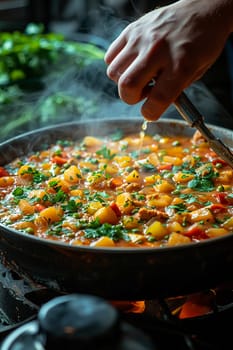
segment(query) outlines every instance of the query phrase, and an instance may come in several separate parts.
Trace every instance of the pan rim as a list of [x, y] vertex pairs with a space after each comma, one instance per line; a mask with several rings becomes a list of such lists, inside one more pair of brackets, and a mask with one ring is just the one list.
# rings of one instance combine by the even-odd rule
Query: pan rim
[[[168, 247], [103, 247], [81, 246], [72, 245], [64, 242], [50, 239], [45, 239], [36, 236], [32, 236], [21, 231], [16, 230], [0, 223], [0, 237], [2, 234], [2, 230], [7, 231], [15, 235], [18, 235], [25, 240], [36, 242], [39, 244], [49, 245], [55, 248], [64, 248], [67, 250], [85, 252], [120, 254], [124, 253], [127, 254], [143, 254], [147, 253], [149, 254], [157, 252], [160, 254], [175, 251], [190, 249], [200, 248], [208, 246], [216, 245], [219, 241], [224, 242], [233, 239], [233, 232], [227, 235], [204, 240], [200, 242], [195, 242]], [[89, 123], [93, 123], [93, 118], [85, 119], [54, 124], [29, 131], [23, 133], [10, 138], [0, 143], [0, 153], [2, 148], [5, 147], [13, 143], [38, 134], [38, 135], [45, 132], [52, 132], [58, 129], [67, 128], [75, 126], [85, 125]], [[143, 123], [143, 118], [138, 116], [132, 117], [121, 116], [118, 118], [111, 118], [103, 117], [96, 120], [99, 122], [106, 123], [111, 123], [124, 121], [137, 122], [141, 121]], [[161, 118], [155, 123], [164, 124], [176, 124], [191, 131], [193, 129], [185, 121], [171, 118]], [[205, 124], [214, 132], [226, 133], [226, 137], [232, 139], [233, 143], [233, 130], [232, 130], [212, 124]]]

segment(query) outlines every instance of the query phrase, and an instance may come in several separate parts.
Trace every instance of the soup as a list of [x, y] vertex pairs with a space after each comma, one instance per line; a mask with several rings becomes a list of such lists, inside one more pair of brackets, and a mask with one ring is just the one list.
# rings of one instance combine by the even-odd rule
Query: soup
[[104, 137], [85, 136], [82, 140], [76, 141], [62, 139], [47, 147], [41, 147], [41, 150], [16, 159], [0, 169], [1, 202], [0, 207], [0, 222], [10, 228], [45, 239], [61, 241], [71, 245], [101, 247], [135, 247], [139, 248], [171, 246], [196, 242], [233, 233], [233, 170], [209, 148], [208, 144], [197, 131], [192, 138], [185, 136], [164, 136], [159, 134], [151, 135], [145, 132], [142, 139], [141, 134], [132, 134], [124, 135], [118, 130], [115, 134]]

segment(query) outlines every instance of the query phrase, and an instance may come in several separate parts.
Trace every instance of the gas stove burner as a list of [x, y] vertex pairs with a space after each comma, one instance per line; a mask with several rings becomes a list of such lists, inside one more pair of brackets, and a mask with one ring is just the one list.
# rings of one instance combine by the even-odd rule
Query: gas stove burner
[[[223, 342], [232, 344], [231, 333], [231, 325], [233, 317], [233, 283], [227, 283], [214, 289], [188, 295], [164, 298], [158, 298], [153, 300], [127, 301], [107, 301], [113, 308], [119, 312], [121, 320], [149, 336], [156, 345], [156, 350], [164, 350], [176, 344], [176, 348], [187, 350], [225, 350]], [[34, 329], [36, 320], [41, 308], [47, 303], [59, 297], [69, 297], [69, 295], [52, 288], [50, 289], [42, 285], [35, 283], [32, 279], [27, 276], [21, 276], [4, 264], [0, 264], [0, 341], [17, 331], [24, 332], [28, 330], [28, 325]]]
[[99, 349], [103, 350], [107, 349], [124, 350], [155, 350], [154, 345], [147, 335], [140, 330], [121, 320], [118, 311], [104, 300], [98, 297], [86, 295], [75, 294], [55, 298], [42, 306], [38, 314], [37, 321], [34, 321], [18, 329], [7, 337], [2, 346], [2, 350], [11, 350], [18, 349], [31, 350], [44, 349], [48, 350], [65, 348], [68, 350], [72, 350], [76, 348], [83, 350]]

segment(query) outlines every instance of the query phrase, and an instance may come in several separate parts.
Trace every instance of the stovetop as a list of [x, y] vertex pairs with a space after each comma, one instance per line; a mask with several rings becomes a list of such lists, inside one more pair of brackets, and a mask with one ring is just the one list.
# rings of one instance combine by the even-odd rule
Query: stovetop
[[[182, 306], [185, 300], [189, 300], [190, 296], [173, 297], [165, 299], [159, 299], [140, 301], [121, 301], [117, 302], [109, 301], [113, 306], [119, 312], [121, 320], [141, 331], [148, 335], [155, 345], [155, 349], [162, 350], [173, 348], [181, 350], [220, 350], [232, 348], [233, 344], [232, 332], [231, 328], [233, 317], [233, 284], [212, 290], [206, 291], [200, 293], [201, 298], [208, 300], [207, 304], [211, 304], [211, 311], [199, 316], [185, 318], [179, 317]], [[5, 339], [17, 329], [30, 322], [37, 319], [38, 313], [41, 307], [51, 300], [65, 294], [58, 291], [49, 289], [40, 285], [36, 284], [32, 281], [23, 279], [17, 273], [0, 263], [0, 345], [4, 343]]]

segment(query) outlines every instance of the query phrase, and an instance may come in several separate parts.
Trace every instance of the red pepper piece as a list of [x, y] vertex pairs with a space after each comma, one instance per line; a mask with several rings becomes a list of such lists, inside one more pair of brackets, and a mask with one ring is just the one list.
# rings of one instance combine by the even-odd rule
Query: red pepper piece
[[162, 165], [163, 164], [159, 165], [158, 164], [157, 169], [158, 171], [169, 170], [171, 170], [173, 166], [172, 164], [164, 164]]
[[36, 212], [40, 212], [45, 209], [45, 206], [39, 203], [35, 204], [35, 210]]
[[66, 163], [67, 163], [67, 159], [59, 156], [53, 156], [52, 158], [52, 162], [57, 164], [58, 165], [62, 165]]
[[214, 195], [218, 202], [222, 204], [229, 204], [229, 200], [227, 199], [228, 193], [226, 192], [218, 192], [220, 193], [215, 193]]
[[209, 208], [211, 211], [212, 212], [215, 214], [222, 212], [223, 212], [227, 209], [226, 206], [220, 203], [216, 204], [212, 204]]
[[228, 163], [223, 160], [219, 158], [212, 160], [212, 163], [213, 165], [220, 164], [223, 166], [229, 165], [227, 164]]
[[121, 212], [118, 206], [115, 202], [112, 202], [110, 205], [111, 209], [115, 212], [116, 216], [119, 217], [121, 216]]
[[9, 176], [9, 172], [3, 167], [0, 167], [0, 177]]
[[197, 226], [191, 226], [185, 233], [184, 231], [184, 235], [191, 238], [192, 239], [202, 240], [205, 239], [209, 238], [204, 231], [204, 230]]

